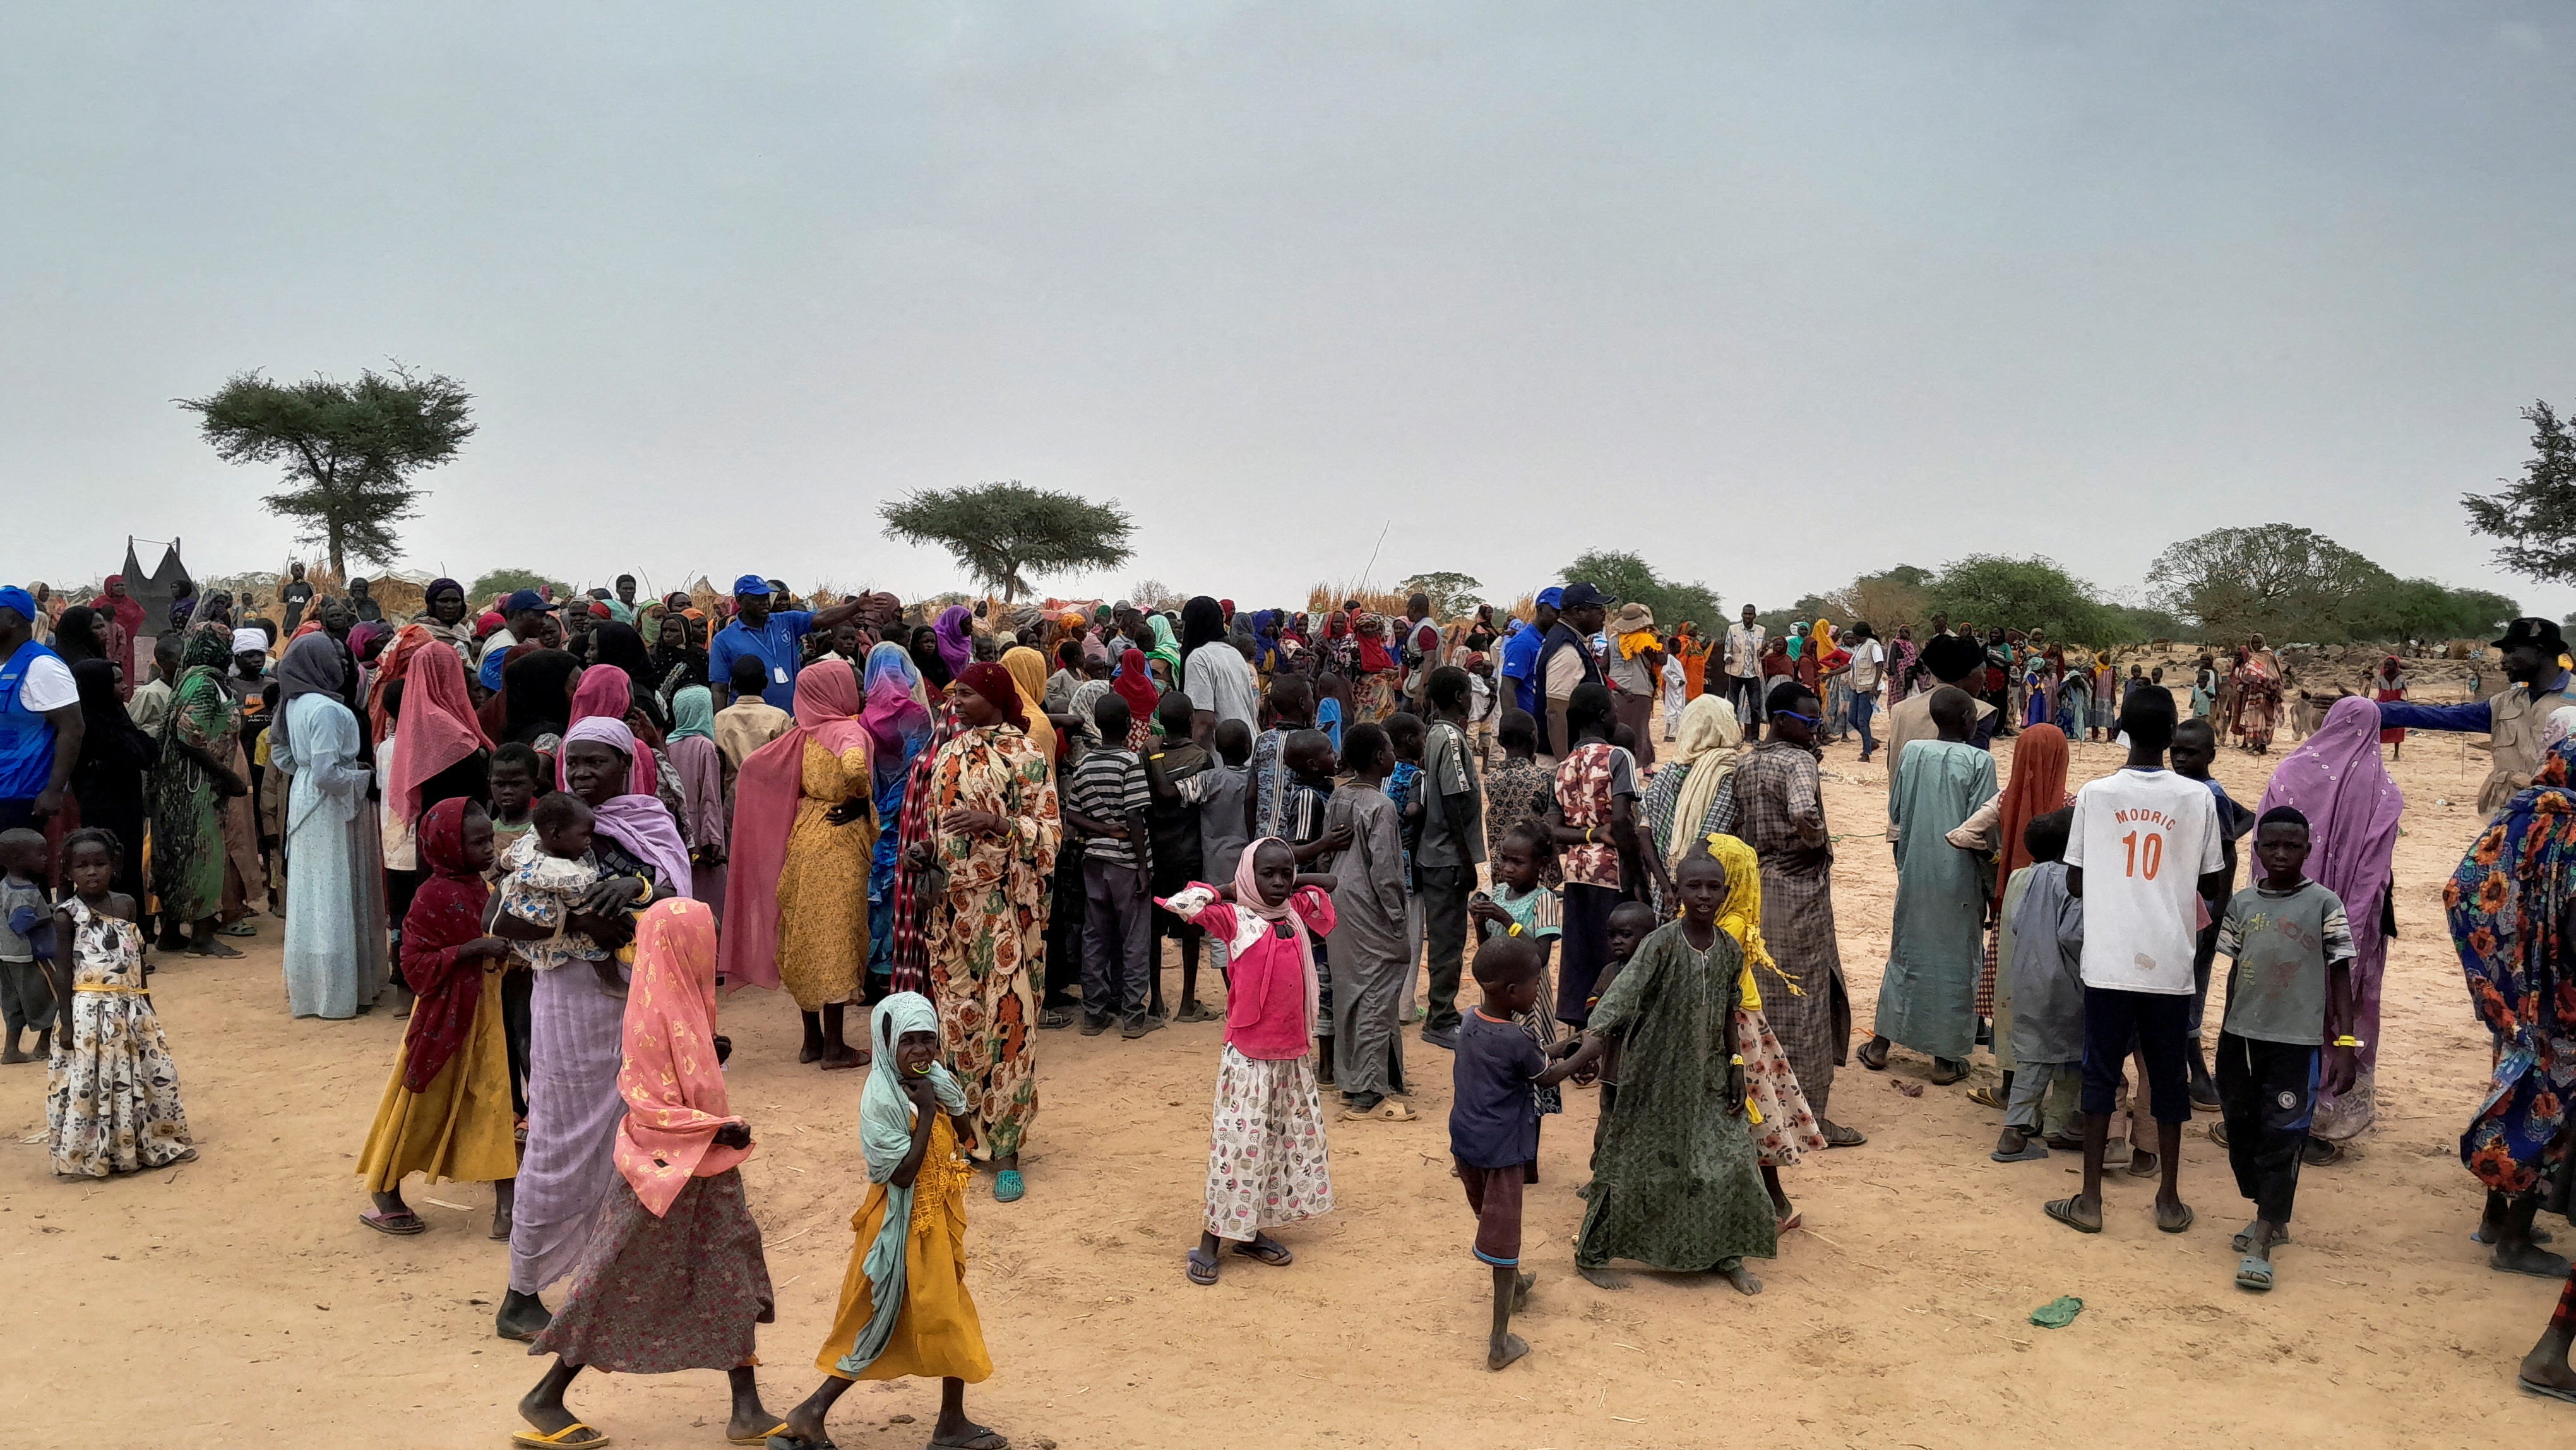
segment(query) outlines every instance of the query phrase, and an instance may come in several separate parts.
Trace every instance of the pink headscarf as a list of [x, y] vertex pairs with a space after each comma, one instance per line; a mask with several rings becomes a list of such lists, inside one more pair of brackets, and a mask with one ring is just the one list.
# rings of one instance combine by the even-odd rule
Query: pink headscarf
[[2378, 930], [2380, 900], [2391, 880], [2403, 795], [2387, 773], [2380, 754], [2378, 706], [2368, 699], [2352, 695], [2336, 701], [2315, 733], [2281, 760], [2261, 798], [2256, 817], [2284, 804], [2300, 811], [2310, 822], [2312, 850], [2306, 867], [2309, 878], [2337, 893], [2352, 919], [2356, 936]]
[[462, 667], [452, 650], [434, 644], [408, 652], [404, 674], [404, 699], [395, 729], [396, 749], [389, 783], [392, 808], [400, 819], [408, 821], [419, 818], [421, 789], [428, 780], [479, 750], [491, 750], [468, 693]]
[[[574, 693], [569, 724], [576, 725], [589, 718], [606, 718], [623, 724], [632, 707], [631, 679], [620, 669], [608, 666], [595, 666], [584, 670]], [[652, 750], [638, 746], [631, 749], [628, 794], [655, 796], [657, 776]], [[557, 763], [557, 788], [565, 788], [566, 777], [559, 753]]]
[[801, 797], [804, 753], [809, 740], [837, 756], [853, 749], [868, 751], [870, 735], [857, 717], [862, 705], [856, 673], [847, 661], [828, 657], [800, 670], [794, 690], [795, 726], [746, 758], [738, 774], [725, 905], [726, 929], [722, 941], [722, 967], [726, 980], [774, 989], [781, 984], [776, 961], [779, 908], [776, 889]]
[[1262, 897], [1255, 865], [1261, 846], [1275, 842], [1286, 848], [1290, 843], [1276, 836], [1258, 838], [1246, 846], [1240, 856], [1233, 882], [1236, 906], [1267, 922], [1288, 921], [1298, 946], [1305, 986], [1305, 1020], [1308, 1037], [1312, 1037], [1319, 1019], [1319, 983], [1311, 937], [1302, 918], [1289, 909], [1289, 898], [1272, 904]]
[[617, 1083], [626, 1108], [613, 1145], [614, 1163], [645, 1207], [657, 1217], [664, 1216], [691, 1177], [715, 1177], [745, 1162], [754, 1149], [724, 1147], [713, 1142], [719, 1128], [742, 1120], [730, 1114], [726, 1084], [714, 1050], [716, 925], [707, 905], [680, 896], [656, 903], [637, 921], [635, 961], [623, 1021], [623, 1059]]

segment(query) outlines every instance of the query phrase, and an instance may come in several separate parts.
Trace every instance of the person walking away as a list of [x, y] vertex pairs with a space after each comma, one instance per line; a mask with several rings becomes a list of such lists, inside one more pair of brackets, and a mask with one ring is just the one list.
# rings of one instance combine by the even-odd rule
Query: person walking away
[[1348, 844], [1319, 863], [1334, 879], [1334, 926], [1327, 934], [1333, 992], [1330, 1030], [1335, 1050], [1333, 1077], [1343, 1096], [1346, 1120], [1411, 1121], [1416, 1114], [1396, 1097], [1407, 1092], [1398, 1026], [1404, 979], [1413, 966], [1406, 954], [1406, 897], [1400, 823], [1394, 806], [1384, 793], [1384, 781], [1395, 762], [1383, 728], [1363, 723], [1347, 732], [1341, 764], [1350, 776], [1333, 791], [1325, 812], [1325, 834], [1347, 833]]
[[1566, 708], [1577, 689], [1586, 684], [1605, 685], [1600, 667], [1589, 638], [1603, 627], [1606, 598], [1590, 583], [1577, 582], [1563, 587], [1557, 621], [1548, 629], [1535, 666], [1535, 677], [1544, 712], [1533, 710], [1543, 727], [1539, 756], [1552, 768], [1573, 745], [1574, 738], [1566, 719]]
[[2405, 799], [2380, 759], [2379, 709], [2372, 701], [2350, 696], [2336, 702], [2317, 732], [2281, 760], [2255, 809], [2258, 820], [2281, 808], [2296, 809], [2307, 823], [2312, 852], [2303, 861], [2307, 875], [2342, 904], [2352, 939], [2350, 1032], [2360, 1040], [2350, 1080], [2317, 1097], [2312, 1135], [2337, 1153], [2375, 1122], [2375, 1072], [2389, 940], [2394, 936], [2394, 856]]
[[[1607, 938], [1610, 914], [1626, 896], [1623, 858], [1650, 859], [1638, 840], [1637, 802], [1640, 789], [1633, 755], [1610, 742], [1611, 700], [1605, 687], [1590, 682], [1577, 686], [1567, 706], [1566, 722], [1573, 745], [1556, 767], [1552, 829], [1563, 872], [1563, 950], [1555, 1010], [1559, 1021], [1578, 1028], [1585, 1023], [1598, 976], [1609, 959]], [[1657, 884], [1667, 886], [1659, 861], [1655, 866]]]
[[1531, 621], [1515, 621], [1503, 642], [1499, 672], [1508, 690], [1506, 701], [1539, 719], [1545, 719], [1545, 699], [1538, 670], [1540, 656], [1557, 617], [1563, 590], [1553, 585], [1536, 594]]
[[2231, 959], [2227, 1012], [2220, 1037], [2218, 1072], [2230, 1162], [2241, 1194], [2255, 1205], [2255, 1217], [2234, 1241], [2241, 1255], [2235, 1283], [2244, 1289], [2266, 1293], [2274, 1284], [2273, 1248], [2287, 1240], [2299, 1170], [2319, 1094], [2349, 1090], [2356, 1070], [2351, 967], [2354, 945], [2343, 903], [2333, 891], [2303, 874], [2311, 837], [2306, 818], [2290, 805], [2265, 810], [2256, 827], [2254, 850], [2263, 874], [2256, 884], [2235, 896], [2221, 923], [2220, 951]]
[[2192, 991], [2194, 893], [2214, 883], [2224, 864], [2215, 802], [2205, 787], [2163, 768], [2177, 718], [2169, 692], [2146, 692], [2117, 721], [2131, 742], [2128, 763], [2118, 772], [2080, 788], [2066, 858], [2069, 893], [2085, 899], [2083, 1108], [2085, 1129], [2083, 1188], [2079, 1196], [2047, 1203], [2048, 1216], [2083, 1233], [2101, 1231], [2100, 1185], [2111, 1111], [2133, 1038], [2145, 1062], [2141, 1091], [2151, 1095], [2162, 1180], [2154, 1214], [2158, 1228], [2173, 1234], [2188, 1230], [2194, 1215], [2178, 1192], [2180, 1132], [2191, 1113], [2187, 1067], [2187, 1013]]
[[1986, 896], [1977, 859], [1946, 838], [1997, 793], [1993, 757], [1965, 742], [1974, 704], [1965, 693], [1947, 687], [1932, 694], [1929, 705], [1940, 732], [1936, 740], [1915, 742], [1891, 787], [1889, 810], [1899, 880], [1889, 955], [1878, 998], [1875, 1035], [1858, 1053], [1864, 1068], [1885, 1070], [1891, 1042], [1899, 1042], [1934, 1058], [1933, 1086], [1951, 1085], [1967, 1077], [1977, 1026], [1974, 1000], [1983, 957], [1982, 930]]
[[2007, 1038], [2011, 1059], [2004, 1127], [1991, 1159], [2005, 1163], [2046, 1159], [2052, 1147], [2081, 1146], [2069, 1133], [2077, 1108], [2084, 1040], [2081, 964], [2084, 929], [2083, 900], [2068, 893], [2063, 855], [2073, 820], [2072, 806], [2031, 818], [2022, 829], [2022, 848], [2030, 863], [2013, 873], [2006, 894], [2009, 930], [2000, 968], [2010, 974], [2008, 995], [1999, 982], [1999, 1002], [2008, 1003], [2009, 1022], [1999, 1015], [1995, 1029], [1999, 1042]]
[[[1983, 651], [1974, 641], [1951, 635], [1938, 635], [1926, 644], [1922, 657], [1925, 671], [1937, 683], [1909, 696], [1888, 712], [1885, 747], [1890, 789], [1900, 777], [1904, 754], [1910, 742], [1937, 738], [1940, 732], [1930, 713], [1930, 697], [1941, 684], [1975, 695], [1971, 685], [1983, 667]], [[1981, 699], [1973, 699], [1976, 719], [1968, 737], [1973, 742], [1981, 732], [1989, 734], [1997, 710]]]

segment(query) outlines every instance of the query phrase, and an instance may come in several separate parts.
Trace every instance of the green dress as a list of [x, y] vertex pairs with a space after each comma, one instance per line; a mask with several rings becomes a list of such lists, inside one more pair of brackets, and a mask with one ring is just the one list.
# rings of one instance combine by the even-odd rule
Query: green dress
[[1692, 948], [1678, 919], [1651, 933], [1590, 1014], [1589, 1030], [1622, 1034], [1618, 1098], [1599, 1148], [1575, 1263], [1593, 1269], [1619, 1258], [1667, 1271], [1698, 1272], [1736, 1257], [1773, 1257], [1776, 1238], [1773, 1206], [1761, 1179], [1750, 1128], [1724, 1101], [1730, 1063], [1725, 1039], [1740, 988], [1741, 954], [1733, 939], [1720, 930], [1705, 953]]

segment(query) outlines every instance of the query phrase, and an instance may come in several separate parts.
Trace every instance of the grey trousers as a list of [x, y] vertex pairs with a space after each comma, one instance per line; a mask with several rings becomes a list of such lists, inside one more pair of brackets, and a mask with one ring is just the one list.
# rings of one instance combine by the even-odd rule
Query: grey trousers
[[1148, 973], [1152, 968], [1151, 904], [1140, 890], [1140, 875], [1136, 868], [1086, 856], [1082, 864], [1085, 896], [1083, 1006], [1088, 1015], [1143, 1018], [1148, 1002]]
[[2081, 1078], [2081, 1062], [2062, 1063], [2024, 1063], [2017, 1066], [2004, 1120], [2005, 1126], [2016, 1128], [2031, 1136], [2049, 1135], [2072, 1136], [2081, 1131], [2077, 1109]]
[[51, 990], [37, 962], [30, 961], [0, 961], [0, 1018], [13, 1038], [21, 1029], [42, 1032], [50, 1029], [56, 1020], [56, 1007]]
[[1405, 979], [1412, 974], [1412, 964], [1392, 956], [1361, 952], [1349, 938], [1342, 939], [1333, 954], [1333, 1030], [1336, 1084], [1345, 1095], [1384, 1095], [1405, 1091], [1401, 1059], [1402, 1043], [1399, 1016]]

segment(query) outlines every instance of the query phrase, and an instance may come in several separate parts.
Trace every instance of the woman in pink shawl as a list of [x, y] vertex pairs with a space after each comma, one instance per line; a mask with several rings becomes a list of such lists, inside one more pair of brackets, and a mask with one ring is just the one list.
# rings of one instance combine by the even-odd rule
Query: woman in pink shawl
[[794, 688], [795, 726], [745, 759], [737, 780], [723, 954], [728, 979], [788, 988], [804, 1017], [802, 1061], [835, 1070], [866, 1066], [870, 1055], [844, 1041], [845, 1007], [858, 1000], [869, 938], [867, 885], [879, 828], [873, 804], [874, 786], [868, 732], [858, 717], [863, 706], [857, 676], [846, 660], [826, 657], [801, 670]]
[[[577, 725], [588, 718], [605, 718], [630, 726], [629, 714], [633, 713], [631, 683], [624, 671], [613, 667], [594, 667], [582, 671], [572, 700], [570, 724]], [[651, 797], [657, 795], [657, 776], [653, 747], [634, 749], [629, 768], [628, 794]], [[565, 788], [565, 769], [559, 757], [557, 765], [558, 788]], [[675, 884], [684, 887], [689, 883], [685, 879]]]
[[2374, 1079], [2387, 944], [2395, 929], [2391, 897], [2394, 848], [2404, 801], [2381, 760], [2377, 706], [2365, 698], [2347, 697], [2337, 701], [2315, 734], [2282, 759], [2258, 805], [2256, 817], [2279, 806], [2293, 806], [2310, 820], [2312, 847], [2306, 874], [2342, 899], [2353, 936], [2356, 958], [2352, 968], [2359, 1074], [2350, 1092], [2319, 1098], [2311, 1136], [2338, 1145], [2370, 1127], [2375, 1116]]
[[598, 1443], [563, 1405], [563, 1393], [583, 1367], [639, 1375], [708, 1368], [729, 1373], [732, 1401], [727, 1436], [738, 1443], [755, 1441], [781, 1422], [762, 1407], [756, 1386], [755, 1325], [774, 1321], [774, 1299], [758, 1227], [749, 1212], [739, 1167], [754, 1151], [750, 1129], [729, 1107], [716, 1022], [716, 926], [709, 907], [693, 900], [667, 898], [638, 921], [635, 963], [623, 1014], [618, 1091], [625, 1107], [612, 1150], [616, 1173], [561, 1309], [531, 1343], [531, 1351], [559, 1357], [518, 1408], [548, 1444]]

